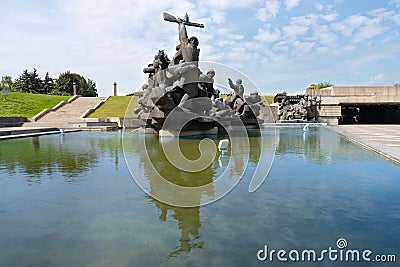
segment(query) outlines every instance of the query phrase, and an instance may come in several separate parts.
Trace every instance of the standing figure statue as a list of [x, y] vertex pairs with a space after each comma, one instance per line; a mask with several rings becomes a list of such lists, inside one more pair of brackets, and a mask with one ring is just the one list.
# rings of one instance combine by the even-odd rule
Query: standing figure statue
[[194, 23], [189, 21], [189, 16], [186, 14], [183, 19], [177, 18], [167, 13], [163, 13], [164, 20], [171, 22], [176, 22], [179, 26], [179, 36], [180, 44], [176, 47], [177, 51], [174, 57], [175, 64], [180, 57], [184, 62], [198, 62], [199, 58], [200, 49], [197, 48], [199, 44], [197, 37], [193, 36], [189, 38], [188, 37], [186, 29], [186, 25], [189, 26], [204, 28], [204, 25], [199, 23]]
[[204, 95], [208, 97], [213, 101], [217, 98], [219, 98], [220, 91], [219, 90], [214, 88], [214, 80], [215, 72], [213, 69], [209, 69], [206, 74], [207, 75], [201, 74], [200, 77], [201, 82], [202, 80], [202, 85], [204, 88], [206, 94]]
[[318, 107], [319, 104], [320, 106], [321, 101], [317, 99], [317, 96], [315, 96], [311, 99], [310, 104], [310, 109], [309, 120], [311, 120], [315, 122], [317, 122], [319, 118]]
[[300, 101], [294, 106], [295, 110], [295, 117], [293, 118], [298, 119], [307, 120], [308, 116], [308, 111], [310, 106], [308, 98], [308, 97], [307, 93], [306, 95], [300, 97]]
[[185, 67], [190, 66], [190, 70], [184, 73], [181, 78], [182, 89], [185, 93], [182, 98], [178, 106], [182, 109], [184, 104], [188, 99], [196, 97], [198, 94], [198, 90], [199, 90], [197, 82], [199, 81], [200, 70], [198, 68], [198, 64], [200, 49], [198, 48], [199, 42], [197, 37], [192, 37], [188, 38], [186, 26], [191, 26], [203, 28], [205, 26], [202, 24], [190, 22], [187, 13], [183, 19], [177, 18], [165, 12], [163, 15], [166, 21], [178, 23], [179, 29], [179, 39], [180, 43], [177, 47], [177, 51], [173, 58], [174, 65], [179, 61], [181, 67]]
[[235, 94], [239, 95], [242, 99], [243, 98], [244, 92], [244, 88], [242, 84], [242, 80], [241, 79], [237, 79], [236, 82], [236, 84], [233, 84], [232, 80], [229, 78], [228, 77], [228, 81], [230, 88], [232, 88], [234, 90]]
[[[188, 39], [187, 31], [186, 30], [185, 24], [186, 23], [183, 22], [179, 23], [179, 31], [180, 49], [182, 52], [182, 57], [184, 62], [196, 62], [196, 64], [199, 60], [200, 49], [198, 48], [199, 42], [197, 37], [193, 36]], [[188, 17], [186, 13], [186, 20], [188, 20]]]

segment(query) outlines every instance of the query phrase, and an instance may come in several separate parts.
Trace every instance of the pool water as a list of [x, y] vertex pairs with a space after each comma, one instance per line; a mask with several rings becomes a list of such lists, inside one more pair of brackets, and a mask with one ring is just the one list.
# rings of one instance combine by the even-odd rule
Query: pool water
[[[250, 137], [251, 154], [245, 175], [231, 192], [216, 202], [203, 206], [191, 208], [180, 208], [162, 203], [145, 194], [132, 178], [125, 161], [121, 132], [80, 132], [0, 141], [0, 266], [350, 266], [397, 266], [400, 256], [400, 167], [353, 143], [326, 128], [311, 128], [305, 134], [301, 128], [277, 128], [277, 148], [271, 170], [261, 187], [253, 193], [249, 193], [248, 188], [252, 172], [258, 163], [260, 134]], [[305, 262], [281, 262], [275, 257], [272, 261], [258, 261], [257, 254], [266, 244], [269, 250], [299, 250], [312, 249], [319, 251], [330, 247], [337, 249], [336, 241], [341, 238], [346, 239], [348, 249], [371, 250], [375, 254], [396, 255], [397, 263], [367, 262], [352, 263], [339, 261]], [[229, 156], [222, 158], [217, 157], [213, 163], [199, 174], [181, 175], [177, 183], [211, 183], [226, 167]], [[156, 136], [147, 135], [150, 153], [164, 173], [177, 173], [158, 152], [161, 144]], [[136, 169], [130, 170], [145, 177], [151, 186], [151, 176], [142, 160], [142, 150], [132, 154]], [[179, 143], [186, 156], [196, 158], [199, 154], [193, 149], [200, 141], [196, 139], [185, 139]]]

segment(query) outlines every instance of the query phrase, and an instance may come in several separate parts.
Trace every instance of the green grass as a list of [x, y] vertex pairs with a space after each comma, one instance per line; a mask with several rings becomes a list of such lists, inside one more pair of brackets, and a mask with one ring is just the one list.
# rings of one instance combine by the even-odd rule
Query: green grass
[[14, 92], [9, 92], [6, 101], [0, 95], [0, 117], [23, 117], [32, 118], [43, 110], [47, 108], [51, 108], [58, 104], [59, 102], [68, 100], [72, 96], [63, 96], [47, 95], [26, 93]]
[[268, 104], [272, 104], [274, 99], [274, 96], [276, 95], [265, 95], [263, 96], [265, 100], [266, 100]]
[[[127, 110], [128, 109], [127, 117], [132, 117], [137, 118], [136, 114], [133, 113], [133, 109], [138, 106], [137, 101], [137, 97], [133, 96], [112, 96], [103, 104], [97, 109], [86, 117], [91, 118], [100, 118], [117, 117], [124, 118]], [[128, 108], [130, 102], [132, 98], [132, 102]]]

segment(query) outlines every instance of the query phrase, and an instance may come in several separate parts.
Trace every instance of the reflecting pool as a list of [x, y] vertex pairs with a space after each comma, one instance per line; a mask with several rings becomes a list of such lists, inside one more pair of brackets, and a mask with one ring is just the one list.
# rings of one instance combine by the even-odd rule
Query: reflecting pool
[[[277, 128], [276, 151], [271, 170], [261, 187], [253, 193], [248, 192], [251, 175], [261, 155], [260, 142], [265, 133], [252, 134], [249, 139], [250, 153], [244, 176], [226, 196], [211, 204], [192, 208], [181, 208], [165, 204], [147, 196], [132, 178], [125, 161], [122, 143], [122, 132], [80, 132], [0, 141], [0, 266], [397, 266], [400, 259], [400, 167], [353, 143], [326, 128], [311, 128], [305, 134], [301, 128]], [[343, 238], [347, 243], [347, 249], [373, 252], [371, 259], [376, 255], [395, 255], [397, 263], [330, 261], [327, 255], [322, 262], [294, 261], [282, 262], [274, 255], [273, 260], [259, 261], [256, 254], [267, 245], [269, 250], [280, 250], [291, 251], [316, 250], [318, 258], [322, 250], [331, 248], [338, 250], [337, 240]], [[156, 136], [146, 135], [148, 154], [160, 171], [171, 178], [171, 182], [183, 185], [199, 185], [211, 183], [227, 168], [230, 154], [223, 158], [217, 154], [211, 164], [199, 173], [184, 174], [170, 165], [160, 152], [161, 142]], [[132, 173], [145, 177], [149, 191], [157, 188], [149, 168], [143, 158], [143, 151], [131, 149], [129, 161]], [[198, 147], [200, 140], [188, 138], [179, 141], [183, 155], [194, 160], [199, 156]], [[213, 197], [219, 188], [204, 192], [204, 197]], [[132, 133], [134, 140], [139, 140], [144, 135]], [[240, 168], [240, 159], [236, 159], [235, 167]]]

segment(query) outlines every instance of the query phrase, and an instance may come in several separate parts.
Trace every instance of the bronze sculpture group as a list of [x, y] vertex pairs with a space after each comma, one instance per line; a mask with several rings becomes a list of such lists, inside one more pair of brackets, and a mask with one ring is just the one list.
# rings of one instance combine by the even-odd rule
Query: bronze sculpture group
[[314, 122], [318, 122], [319, 120], [318, 106], [320, 106], [321, 100], [317, 100], [317, 95], [311, 98], [306, 94], [297, 96], [296, 97], [296, 101], [291, 100], [288, 96], [284, 96], [279, 106], [278, 120], [282, 122], [283, 121], [301, 121]]
[[[198, 64], [199, 60], [200, 49], [198, 48], [199, 40], [194, 36], [189, 38], [187, 34], [186, 26], [190, 26], [204, 28], [203, 24], [190, 22], [187, 13], [183, 19], [177, 18], [167, 13], [164, 13], [164, 20], [177, 23], [179, 31], [179, 39], [180, 43], [176, 46], [176, 52], [171, 61], [162, 49], [155, 56], [153, 62], [146, 67], [143, 71], [148, 75], [148, 81], [142, 88], [144, 91], [143, 96], [138, 100], [139, 106], [134, 110], [138, 117], [146, 122], [146, 126], [157, 130], [161, 129], [166, 118], [172, 110], [177, 110], [182, 113], [194, 113], [207, 116], [209, 119], [199, 119], [188, 128], [195, 129], [204, 129], [205, 125], [209, 128], [216, 126], [212, 119], [214, 117], [229, 119], [232, 116], [236, 115], [242, 120], [244, 124], [258, 124], [261, 120], [257, 118], [264, 103], [260, 95], [256, 92], [250, 94], [250, 96], [245, 97], [242, 80], [238, 79], [235, 84], [228, 78], [229, 87], [235, 91], [224, 99], [220, 98], [220, 91], [214, 87], [214, 77], [216, 74], [214, 70], [210, 68], [205, 74], [201, 71]], [[187, 101], [192, 99], [196, 101]]]

